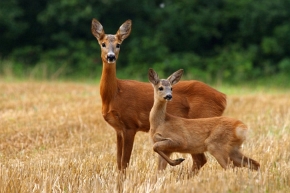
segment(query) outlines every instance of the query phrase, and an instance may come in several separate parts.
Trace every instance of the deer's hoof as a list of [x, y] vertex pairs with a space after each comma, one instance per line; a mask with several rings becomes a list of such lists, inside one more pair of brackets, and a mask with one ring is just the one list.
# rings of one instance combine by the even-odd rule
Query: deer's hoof
[[186, 159], [180, 158], [175, 160], [176, 164], [177, 165], [184, 161]]

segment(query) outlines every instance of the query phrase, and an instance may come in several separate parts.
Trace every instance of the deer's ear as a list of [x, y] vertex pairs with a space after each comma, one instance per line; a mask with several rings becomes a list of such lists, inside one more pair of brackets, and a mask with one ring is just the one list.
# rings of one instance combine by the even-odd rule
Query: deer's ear
[[150, 82], [154, 85], [158, 84], [160, 81], [158, 75], [154, 70], [150, 68], [148, 72], [148, 78]]
[[117, 34], [116, 34], [118, 38], [121, 42], [125, 39], [130, 35], [132, 23], [131, 20], [128, 20], [126, 21], [122, 24], [117, 32]]
[[92, 34], [95, 36], [98, 41], [100, 41], [105, 35], [105, 33], [103, 27], [99, 21], [94, 18], [92, 21], [91, 30]]
[[170, 76], [168, 78], [166, 78], [170, 81], [171, 85], [173, 85], [179, 82], [183, 74], [183, 69], [181, 69], [175, 72]]

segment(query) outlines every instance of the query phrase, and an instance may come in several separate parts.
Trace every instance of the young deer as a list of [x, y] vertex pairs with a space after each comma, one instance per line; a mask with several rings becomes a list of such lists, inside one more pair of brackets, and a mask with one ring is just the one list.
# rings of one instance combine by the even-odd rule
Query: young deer
[[178, 70], [166, 79], [159, 79], [157, 73], [153, 70], [149, 68], [148, 77], [154, 88], [154, 103], [149, 115], [150, 123], [150, 136], [154, 144], [153, 149], [172, 166], [180, 164], [184, 159], [171, 160], [169, 157], [170, 153], [175, 152], [195, 154], [200, 154], [207, 151], [214, 156], [220, 165], [225, 169], [229, 166], [230, 161], [232, 161], [234, 166], [242, 167], [240, 166], [248, 167], [255, 170], [259, 170], [260, 164], [256, 161], [243, 155], [240, 150], [241, 145], [246, 138], [248, 127], [239, 120], [227, 117], [217, 117], [193, 119], [188, 119], [177, 117], [166, 112], [167, 102], [172, 99], [172, 86], [176, 84], [180, 79], [183, 73], [183, 70]]
[[[117, 137], [117, 161], [119, 170], [125, 169], [128, 165], [130, 158], [136, 132], [141, 131], [148, 132], [150, 127], [149, 122], [149, 113], [153, 103], [152, 97], [153, 93], [150, 83], [145, 83], [132, 80], [121, 80], [116, 78], [116, 63], [120, 50], [120, 46], [124, 39], [128, 37], [131, 31], [131, 21], [128, 20], [122, 24], [115, 35], [105, 34], [103, 27], [97, 19], [93, 19], [91, 29], [92, 33], [99, 42], [101, 49], [101, 57], [103, 66], [100, 84], [100, 93], [102, 101], [102, 114], [105, 120], [115, 129]], [[168, 107], [168, 111], [174, 115], [186, 118], [194, 118], [220, 116], [224, 111], [226, 104], [226, 96], [222, 93], [201, 82], [192, 80], [190, 81], [183, 81], [174, 88], [178, 96]], [[201, 153], [192, 155], [195, 162], [195, 169], [201, 168], [206, 162], [205, 154]], [[168, 165], [166, 161], [161, 158], [159, 160], [159, 169], [164, 169]]]

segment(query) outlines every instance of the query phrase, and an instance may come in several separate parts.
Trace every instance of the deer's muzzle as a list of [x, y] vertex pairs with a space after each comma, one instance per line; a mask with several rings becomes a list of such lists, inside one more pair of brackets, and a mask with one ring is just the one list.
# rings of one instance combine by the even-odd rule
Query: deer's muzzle
[[169, 94], [165, 96], [164, 99], [170, 101], [172, 99], [172, 95], [169, 95]]
[[107, 57], [107, 61], [110, 63], [115, 61], [116, 59], [115, 54], [108, 54]]

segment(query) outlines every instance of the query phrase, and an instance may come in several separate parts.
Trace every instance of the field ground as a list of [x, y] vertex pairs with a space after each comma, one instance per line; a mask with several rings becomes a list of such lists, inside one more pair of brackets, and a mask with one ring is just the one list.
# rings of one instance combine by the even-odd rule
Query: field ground
[[174, 154], [173, 157], [183, 157], [187, 159], [180, 165], [175, 167], [168, 167], [164, 172], [157, 172], [157, 154], [153, 152], [147, 132], [137, 134], [130, 164], [125, 176], [118, 173], [116, 166], [116, 138], [114, 130], [106, 124], [101, 115], [101, 104], [98, 85], [94, 84], [62, 82], [6, 82], [0, 81], [0, 192], [105, 192], [109, 193], [114, 192], [204, 192], [290, 192], [290, 90], [269, 89], [229, 88], [218, 88], [228, 95], [228, 104], [225, 114], [240, 119], [251, 127], [251, 131], [243, 147], [243, 152], [247, 155], [260, 162], [262, 169], [258, 172], [250, 171], [246, 168], [223, 170], [211, 156], [207, 154], [208, 162], [195, 177], [191, 175], [191, 159], [188, 155]]

